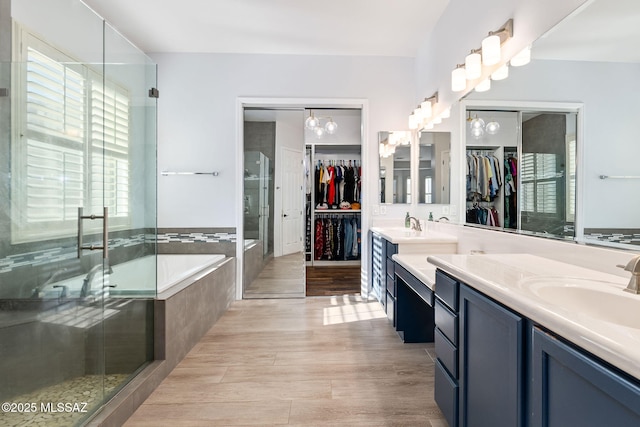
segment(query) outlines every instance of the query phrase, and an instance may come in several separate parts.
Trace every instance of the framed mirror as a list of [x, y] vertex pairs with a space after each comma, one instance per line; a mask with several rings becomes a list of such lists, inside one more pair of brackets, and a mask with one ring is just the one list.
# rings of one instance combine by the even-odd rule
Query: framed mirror
[[379, 202], [385, 204], [410, 204], [412, 201], [411, 168], [411, 143], [412, 135], [410, 131], [381, 131], [379, 135]]
[[493, 82], [491, 90], [483, 93], [471, 92], [464, 101], [473, 101], [473, 108], [494, 107], [499, 103], [580, 103], [589, 114], [577, 116], [577, 133], [575, 207], [575, 237], [577, 241], [637, 250], [640, 243], [640, 198], [634, 196], [640, 191], [640, 174], [637, 161], [640, 155], [640, 144], [636, 143], [640, 107], [636, 95], [640, 90], [640, 81], [637, 77], [640, 66], [640, 53], [636, 47], [640, 41], [640, 3], [621, 0], [594, 0], [585, 4], [549, 31], [532, 45], [530, 63], [521, 67], [510, 67], [508, 79]]

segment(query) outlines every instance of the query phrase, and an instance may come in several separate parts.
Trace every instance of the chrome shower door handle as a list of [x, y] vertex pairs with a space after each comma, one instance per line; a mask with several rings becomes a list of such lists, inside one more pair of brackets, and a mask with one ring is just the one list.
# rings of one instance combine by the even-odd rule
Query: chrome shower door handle
[[[108, 207], [103, 207], [103, 216], [93, 215], [83, 216], [83, 207], [78, 207], [78, 232], [77, 241], [78, 247], [77, 258], [80, 258], [83, 250], [103, 250], [103, 259], [108, 259]], [[83, 241], [83, 219], [88, 219], [92, 220], [99, 219], [103, 219], [103, 228], [102, 232], [103, 242], [102, 246], [96, 246], [92, 245], [88, 246], [84, 246]]]

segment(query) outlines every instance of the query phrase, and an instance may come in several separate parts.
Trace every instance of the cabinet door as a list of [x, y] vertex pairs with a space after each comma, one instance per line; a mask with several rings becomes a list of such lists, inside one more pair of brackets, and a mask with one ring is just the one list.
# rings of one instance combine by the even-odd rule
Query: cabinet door
[[460, 289], [460, 385], [460, 421], [462, 426], [511, 427], [522, 426], [524, 414], [523, 341], [524, 322], [521, 317], [465, 286], [461, 284]]
[[385, 306], [386, 306], [386, 241], [380, 236], [374, 233], [371, 233], [372, 266], [371, 270], [372, 274], [372, 290], [373, 296]]
[[535, 327], [533, 331], [532, 366], [532, 426], [559, 427], [571, 426], [590, 427], [612, 426], [619, 427], [640, 426], [640, 384], [624, 377], [606, 366], [591, 356], [581, 352]]

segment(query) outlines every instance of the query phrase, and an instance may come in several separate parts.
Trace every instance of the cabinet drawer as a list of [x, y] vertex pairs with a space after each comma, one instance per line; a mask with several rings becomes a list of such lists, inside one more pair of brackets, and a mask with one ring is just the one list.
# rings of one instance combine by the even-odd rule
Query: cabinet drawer
[[396, 275], [398, 278], [405, 282], [406, 285], [414, 292], [425, 302], [430, 306], [433, 307], [434, 299], [433, 293], [429, 287], [414, 276], [410, 273], [401, 265], [397, 264], [395, 269]]
[[444, 415], [447, 422], [450, 427], [458, 427], [458, 385], [456, 381], [451, 378], [438, 359], [436, 360], [435, 367], [434, 397], [438, 406]]
[[386, 244], [386, 257], [391, 258], [392, 256], [393, 255], [398, 253], [397, 247], [398, 245], [385, 240]]
[[387, 273], [386, 280], [386, 288], [387, 292], [391, 294], [394, 298], [396, 297], [395, 280], [395, 275], [388, 275]]
[[386, 313], [389, 320], [392, 324], [394, 327], [395, 325], [395, 303], [396, 301], [394, 297], [388, 292], [386, 294]]
[[450, 307], [453, 311], [457, 312], [459, 308], [458, 304], [459, 282], [437, 269], [436, 273], [435, 292], [438, 297]]
[[435, 318], [435, 324], [449, 341], [453, 343], [454, 346], [458, 347], [458, 315], [454, 313], [443, 304], [440, 300], [436, 298], [434, 314]]
[[434, 336], [435, 350], [437, 357], [445, 368], [451, 374], [454, 379], [458, 379], [458, 350], [444, 335], [440, 329], [436, 326]]
[[392, 277], [396, 276], [395, 275], [395, 263], [392, 258], [387, 258], [386, 261], [386, 274]]

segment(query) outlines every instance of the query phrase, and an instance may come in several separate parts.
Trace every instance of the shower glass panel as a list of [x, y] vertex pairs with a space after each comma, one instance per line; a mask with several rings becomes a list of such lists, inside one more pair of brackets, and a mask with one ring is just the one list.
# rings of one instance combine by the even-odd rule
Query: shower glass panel
[[0, 413], [0, 425], [27, 425], [46, 415], [46, 426], [81, 425], [153, 357], [153, 299], [155, 295], [155, 180], [155, 99], [148, 99], [148, 90], [155, 85], [155, 66], [79, 0], [0, 1], [0, 7], [12, 13], [0, 15], [0, 61], [0, 107], [0, 242], [0, 401], [29, 403], [29, 409], [24, 406]]

